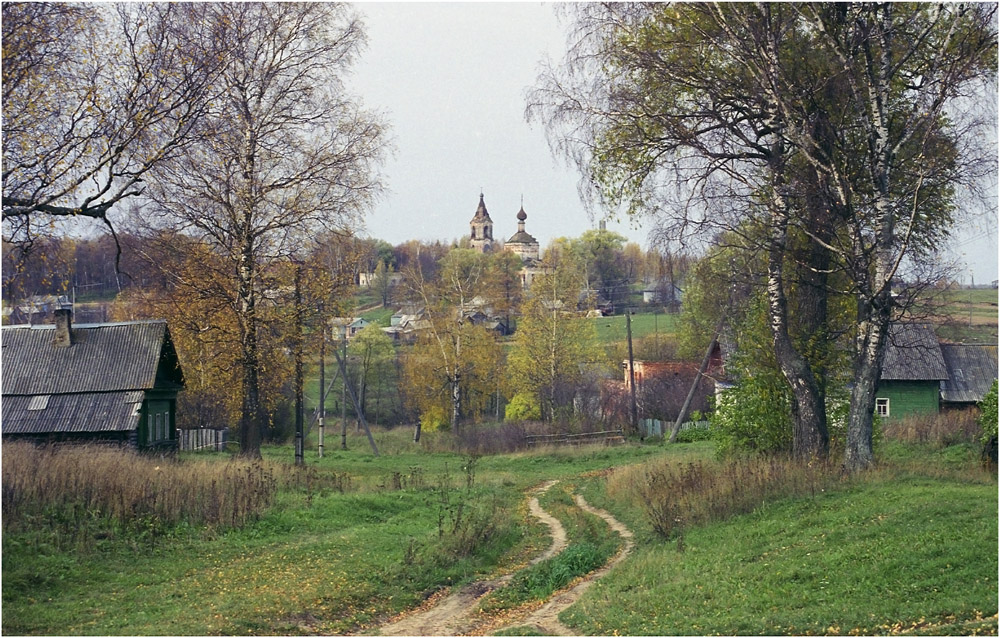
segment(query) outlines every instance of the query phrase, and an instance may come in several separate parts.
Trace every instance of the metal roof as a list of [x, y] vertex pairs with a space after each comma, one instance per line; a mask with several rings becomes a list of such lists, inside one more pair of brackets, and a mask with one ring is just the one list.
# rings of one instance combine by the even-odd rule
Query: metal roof
[[123, 323], [76, 325], [72, 328], [73, 346], [59, 348], [53, 345], [54, 325], [4, 327], [0, 333], [0, 362], [2, 366], [2, 392], [4, 399], [4, 421], [7, 417], [6, 403], [11, 395], [45, 395], [151, 389], [155, 387], [178, 388], [183, 385], [183, 377], [166, 323], [161, 320]]
[[36, 434], [49, 433], [130, 431], [136, 429], [139, 419], [139, 410], [145, 394], [141, 391], [123, 391], [119, 392], [44, 395], [25, 395], [3, 396], [2, 434]]
[[908, 381], [935, 380], [939, 381], [948, 379], [948, 373], [942, 354], [939, 342], [930, 325], [913, 323], [891, 324], [886, 353], [881, 376], [882, 381]]
[[975, 403], [980, 401], [989, 390], [994, 380], [998, 379], [998, 357], [997, 346], [989, 345], [941, 344], [942, 353], [949, 374], [947, 379], [941, 383], [941, 400], [947, 402], [958, 402]]

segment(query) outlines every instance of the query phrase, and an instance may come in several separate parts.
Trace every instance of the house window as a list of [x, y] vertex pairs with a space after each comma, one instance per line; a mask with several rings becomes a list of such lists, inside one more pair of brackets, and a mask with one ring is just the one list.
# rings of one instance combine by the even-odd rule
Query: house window
[[876, 414], [880, 417], [890, 417], [890, 400], [887, 398], [876, 398]]

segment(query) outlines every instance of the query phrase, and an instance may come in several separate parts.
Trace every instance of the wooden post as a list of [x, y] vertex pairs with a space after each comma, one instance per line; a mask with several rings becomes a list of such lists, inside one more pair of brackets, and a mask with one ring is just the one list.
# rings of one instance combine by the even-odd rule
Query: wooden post
[[325, 317], [321, 303], [320, 310], [321, 342], [320, 353], [320, 397], [318, 423], [318, 457], [323, 458], [324, 451], [325, 401], [326, 392], [325, 379]]
[[[349, 390], [349, 395], [355, 408], [359, 420], [364, 429], [375, 456], [380, 456], [376, 444], [365, 419], [363, 412], [353, 388]], [[343, 359], [335, 352], [342, 375], [346, 378], [346, 357]], [[346, 428], [346, 420], [345, 425]]]
[[304, 405], [303, 398], [303, 346], [301, 296], [301, 265], [297, 263], [295, 267], [294, 283], [295, 289], [295, 322], [296, 326], [295, 341], [295, 465], [300, 466], [304, 465], [304, 420], [303, 409]]
[[644, 439], [644, 434], [639, 429], [637, 408], [636, 385], [634, 370], [634, 361], [631, 322], [630, 318], [631, 314], [631, 310], [626, 307], [626, 321], [629, 364], [630, 390], [630, 395], [631, 409], [630, 413], [632, 428], [640, 434], [640, 440]]
[[725, 320], [725, 315], [719, 321], [716, 327], [711, 341], [706, 351], [698, 372], [694, 379], [669, 436], [668, 443], [674, 443], [692, 401], [697, 387], [708, 366], [712, 352], [718, 340], [719, 335]]
[[[343, 384], [341, 407], [342, 425], [341, 440], [341, 450], [347, 450], [347, 426], [346, 415], [347, 393], [347, 378], [345, 366], [340, 366]], [[346, 360], [346, 326], [342, 342], [342, 346], [345, 360]]]

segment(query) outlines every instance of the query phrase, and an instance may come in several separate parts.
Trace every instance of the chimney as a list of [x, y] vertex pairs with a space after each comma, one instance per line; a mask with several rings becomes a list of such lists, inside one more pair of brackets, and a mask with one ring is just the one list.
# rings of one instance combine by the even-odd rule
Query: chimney
[[72, 308], [60, 307], [54, 311], [55, 323], [55, 334], [53, 343], [55, 347], [68, 347], [72, 345]]

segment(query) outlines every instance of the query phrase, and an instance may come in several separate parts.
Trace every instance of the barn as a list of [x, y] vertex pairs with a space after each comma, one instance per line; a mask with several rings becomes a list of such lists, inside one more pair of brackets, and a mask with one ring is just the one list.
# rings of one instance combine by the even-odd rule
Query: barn
[[177, 448], [176, 397], [184, 385], [183, 373], [165, 320], [72, 325], [72, 309], [62, 308], [55, 311], [55, 325], [3, 327], [0, 360], [2, 367], [2, 434], [4, 439], [27, 439], [45, 441], [107, 442], [121, 444], [140, 450], [172, 450]]

